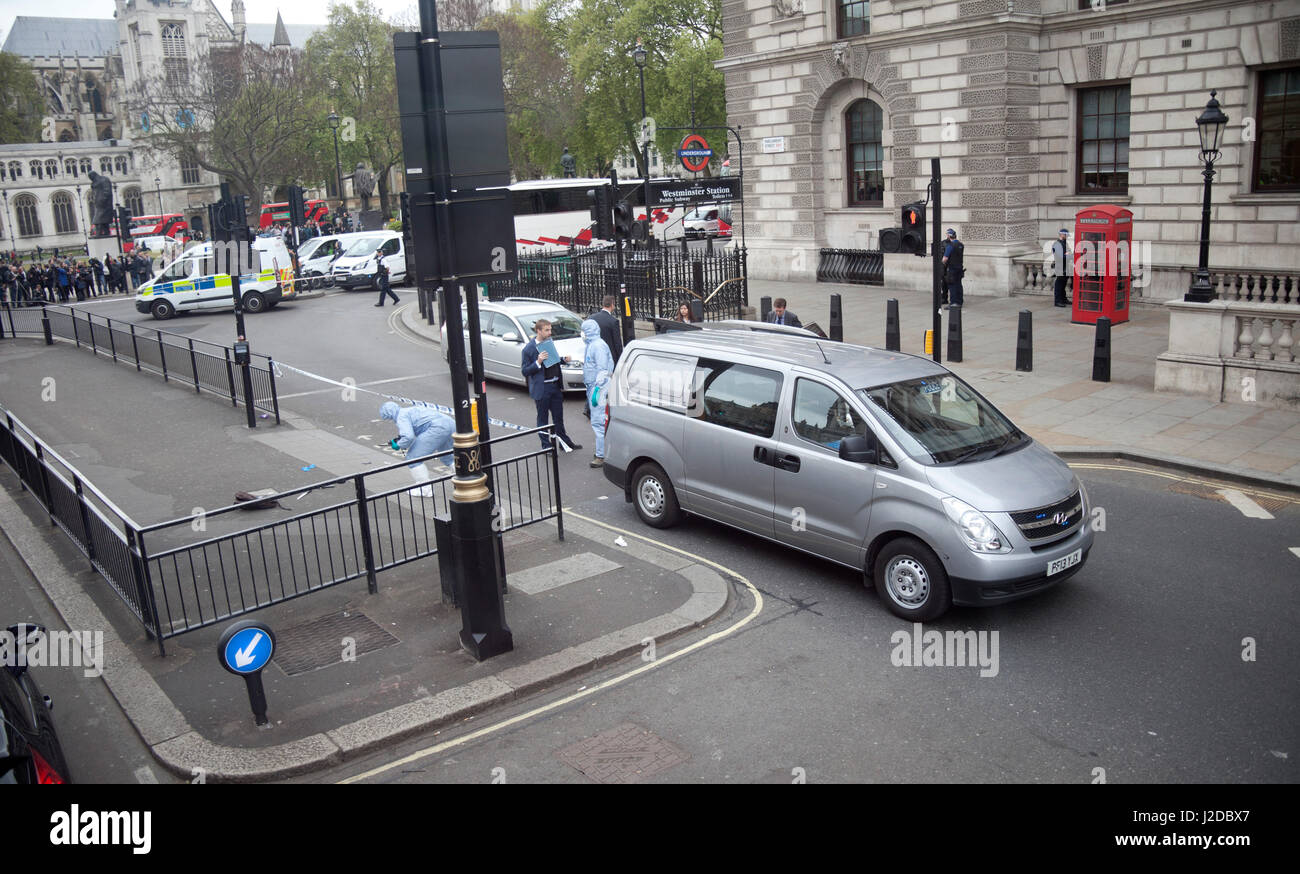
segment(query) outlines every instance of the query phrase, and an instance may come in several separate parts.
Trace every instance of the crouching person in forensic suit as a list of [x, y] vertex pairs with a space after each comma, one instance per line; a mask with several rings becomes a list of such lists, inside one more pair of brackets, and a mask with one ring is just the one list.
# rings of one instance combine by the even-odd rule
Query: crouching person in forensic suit
[[[395, 421], [400, 435], [389, 443], [392, 448], [406, 451], [406, 457], [421, 457], [439, 452], [438, 462], [449, 466], [452, 461], [451, 453], [455, 423], [451, 417], [440, 413], [429, 407], [417, 406], [403, 408], [393, 402], [386, 402], [381, 406], [380, 413], [382, 419]], [[428, 483], [432, 475], [424, 462], [417, 462], [409, 465], [413, 479], [418, 485], [418, 493], [424, 497], [431, 497], [434, 491]]]

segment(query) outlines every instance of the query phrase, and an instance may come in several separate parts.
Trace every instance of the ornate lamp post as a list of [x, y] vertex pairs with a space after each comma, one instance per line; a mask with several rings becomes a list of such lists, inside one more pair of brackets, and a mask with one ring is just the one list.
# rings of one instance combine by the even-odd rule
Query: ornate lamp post
[[1205, 180], [1200, 241], [1199, 264], [1190, 288], [1183, 300], [1191, 302], [1208, 302], [1214, 300], [1217, 296], [1211, 284], [1208, 267], [1211, 195], [1212, 181], [1215, 174], [1213, 164], [1221, 155], [1219, 148], [1224, 130], [1229, 119], [1221, 110], [1216, 97], [1217, 91], [1213, 91], [1204, 111], [1196, 120], [1201, 145], [1200, 157], [1205, 166], [1203, 173]]
[[328, 123], [333, 133], [336, 158], [336, 175], [337, 189], [340, 205], [340, 212], [345, 211], [346, 207], [342, 182], [340, 157], [338, 139], [338, 130], [342, 119], [332, 110], [328, 117]]
[[163, 213], [160, 185], [161, 183], [160, 177], [155, 177], [156, 192], [157, 194], [159, 207], [158, 207], [160, 217]]
[[14, 235], [13, 218], [9, 208], [9, 199], [8, 190], [1, 192], [3, 195], [5, 214], [5, 221], [9, 228], [9, 233], [12, 251], [16, 251], [16, 241]]

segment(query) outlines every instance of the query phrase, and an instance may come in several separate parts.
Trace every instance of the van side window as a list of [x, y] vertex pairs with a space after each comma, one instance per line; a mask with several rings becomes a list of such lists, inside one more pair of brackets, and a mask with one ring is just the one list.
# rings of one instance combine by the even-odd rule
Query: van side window
[[693, 411], [701, 420], [757, 436], [771, 437], [774, 432], [781, 388], [783, 382], [782, 375], [778, 372], [730, 362], [706, 359], [700, 359], [696, 369], [697, 405]]
[[621, 389], [628, 402], [641, 404], [685, 413], [690, 403], [692, 377], [694, 369], [692, 360], [642, 352], [636, 355], [626, 373]]
[[824, 384], [806, 379], [798, 379], [796, 383], [792, 416], [793, 428], [799, 437], [833, 450], [838, 450], [840, 440], [847, 436], [867, 436], [867, 425], [842, 395]]
[[397, 239], [390, 239], [385, 242], [381, 248], [381, 255], [385, 257], [393, 255], [397, 253], [400, 241]]

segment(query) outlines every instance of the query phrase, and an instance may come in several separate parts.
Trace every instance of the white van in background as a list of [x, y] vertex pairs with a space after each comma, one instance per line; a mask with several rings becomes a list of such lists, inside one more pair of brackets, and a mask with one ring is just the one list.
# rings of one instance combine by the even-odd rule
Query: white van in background
[[376, 257], [382, 258], [389, 272], [389, 282], [394, 287], [405, 282], [407, 269], [405, 251], [401, 234], [393, 231], [359, 232], [346, 250], [333, 264], [332, 273], [335, 285], [348, 289], [377, 287]]

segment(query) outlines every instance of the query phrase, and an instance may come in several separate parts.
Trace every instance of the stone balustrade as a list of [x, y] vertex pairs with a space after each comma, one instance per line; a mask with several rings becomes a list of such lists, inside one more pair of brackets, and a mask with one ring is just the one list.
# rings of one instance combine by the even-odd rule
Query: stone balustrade
[[[1238, 302], [1255, 302], [1277, 304], [1300, 304], [1300, 273], [1282, 270], [1230, 268], [1212, 268], [1210, 272], [1211, 285], [1219, 300]], [[1135, 260], [1133, 267], [1133, 299], [1160, 302], [1185, 295], [1192, 284], [1195, 267], [1186, 265], [1142, 264]], [[1016, 257], [1013, 262], [1013, 294], [1052, 294], [1056, 272], [1051, 262], [1038, 255]]]
[[1257, 315], [1234, 315], [1236, 328], [1233, 350], [1233, 358], [1286, 362], [1295, 361], [1294, 347], [1295, 327], [1300, 318], [1300, 312], [1289, 316]]

